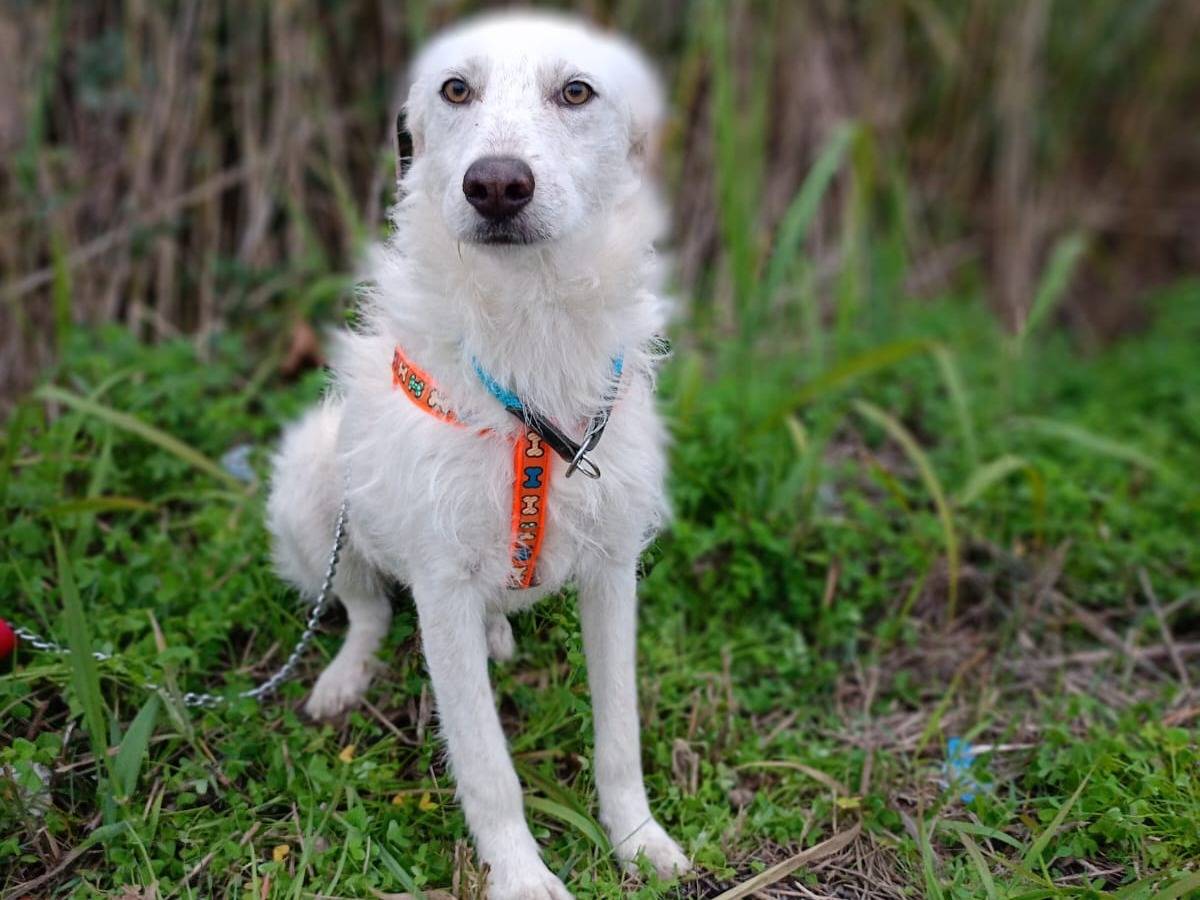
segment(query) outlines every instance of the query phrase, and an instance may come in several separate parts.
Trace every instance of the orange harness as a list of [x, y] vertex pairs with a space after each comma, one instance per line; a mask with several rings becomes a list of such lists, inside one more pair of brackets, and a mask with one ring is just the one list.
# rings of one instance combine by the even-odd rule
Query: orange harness
[[[526, 424], [514, 441], [510, 556], [512, 568], [510, 587], [517, 590], [537, 585], [536, 567], [546, 527], [547, 503], [553, 454], [547, 452], [542, 436]], [[420, 409], [446, 423], [459, 427], [467, 427], [444, 402], [444, 398], [432, 378], [416, 366], [396, 347], [391, 364], [393, 386], [401, 388], [406, 396]], [[479, 434], [492, 434], [491, 429], [481, 429]]]

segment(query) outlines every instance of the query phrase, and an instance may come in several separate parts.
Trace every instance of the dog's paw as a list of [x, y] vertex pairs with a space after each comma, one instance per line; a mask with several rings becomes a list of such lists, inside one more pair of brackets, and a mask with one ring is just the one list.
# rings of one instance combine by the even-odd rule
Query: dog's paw
[[639, 855], [649, 861], [660, 878], [667, 879], [682, 875], [690, 870], [692, 864], [678, 845], [656, 821], [650, 820], [644, 824], [631, 834], [618, 841], [614, 839], [616, 855], [630, 873], [636, 874], [639, 870], [637, 863]]
[[486, 635], [489, 657], [498, 662], [506, 662], [512, 659], [515, 651], [515, 644], [510, 623], [506, 615], [501, 614], [493, 614], [488, 616], [486, 624]]
[[506, 866], [493, 870], [489, 875], [488, 900], [574, 900], [573, 896], [558, 878], [549, 871], [539, 859], [536, 865], [514, 866]]
[[377, 664], [374, 659], [358, 659], [344, 660], [336, 658], [320, 676], [304, 708], [306, 713], [313, 719], [322, 720], [335, 718], [360, 703], [374, 676]]

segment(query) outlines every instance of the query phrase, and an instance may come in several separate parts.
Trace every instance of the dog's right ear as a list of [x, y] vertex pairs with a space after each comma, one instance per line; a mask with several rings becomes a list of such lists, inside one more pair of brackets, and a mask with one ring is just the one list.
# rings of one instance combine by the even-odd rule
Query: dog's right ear
[[406, 108], [401, 108], [396, 117], [395, 124], [395, 146], [397, 181], [401, 182], [411, 166], [414, 152], [414, 145], [412, 135], [408, 128]]

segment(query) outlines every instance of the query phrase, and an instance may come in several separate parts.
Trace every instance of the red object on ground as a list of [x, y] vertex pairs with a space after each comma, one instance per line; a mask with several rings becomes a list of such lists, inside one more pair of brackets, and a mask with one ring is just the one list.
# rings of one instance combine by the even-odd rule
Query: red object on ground
[[16, 643], [16, 637], [12, 627], [5, 619], [0, 618], [0, 660], [5, 658], [14, 650]]

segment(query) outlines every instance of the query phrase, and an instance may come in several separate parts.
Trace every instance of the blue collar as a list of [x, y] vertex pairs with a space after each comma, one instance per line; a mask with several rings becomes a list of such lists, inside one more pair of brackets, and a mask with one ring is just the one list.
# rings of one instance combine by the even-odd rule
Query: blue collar
[[[507, 410], [521, 412], [525, 412], [525, 406], [517, 394], [501, 385], [491, 374], [486, 371], [476, 357], [472, 356], [472, 366], [479, 380], [492, 396], [502, 404]], [[624, 354], [622, 350], [613, 357], [611, 363], [611, 373], [612, 385], [609, 393], [614, 393], [623, 371], [623, 360]]]

